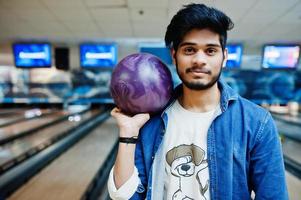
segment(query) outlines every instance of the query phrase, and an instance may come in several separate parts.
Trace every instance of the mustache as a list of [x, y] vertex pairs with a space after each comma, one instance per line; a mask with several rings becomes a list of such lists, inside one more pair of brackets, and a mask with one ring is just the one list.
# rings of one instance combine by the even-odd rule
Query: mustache
[[191, 67], [186, 69], [185, 71], [186, 73], [195, 72], [202, 73], [211, 74], [211, 71], [207, 69], [203, 68], [205, 67], [200, 67], [194, 66], [196, 67]]

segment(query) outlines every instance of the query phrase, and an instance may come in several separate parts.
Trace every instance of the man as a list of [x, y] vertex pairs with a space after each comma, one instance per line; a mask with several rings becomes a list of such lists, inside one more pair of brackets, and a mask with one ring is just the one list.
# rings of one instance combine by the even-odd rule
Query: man
[[118, 108], [113, 109], [111, 115], [116, 118], [120, 131], [120, 141], [117, 158], [109, 178], [108, 185], [109, 192], [112, 199], [202, 199], [243, 200], [251, 198], [251, 191], [255, 193], [256, 199], [288, 199], [286, 187], [282, 154], [276, 128], [270, 114], [263, 109], [238, 95], [229, 87], [219, 79], [223, 65], [227, 58], [226, 42], [228, 30], [232, 29], [233, 24], [230, 18], [220, 11], [201, 4], [190, 4], [181, 9], [172, 19], [167, 29], [165, 37], [166, 45], [170, 47], [177, 72], [183, 84], [176, 88], [174, 97], [163, 112], [149, 119], [149, 114], [138, 114], [132, 117], [124, 115]]

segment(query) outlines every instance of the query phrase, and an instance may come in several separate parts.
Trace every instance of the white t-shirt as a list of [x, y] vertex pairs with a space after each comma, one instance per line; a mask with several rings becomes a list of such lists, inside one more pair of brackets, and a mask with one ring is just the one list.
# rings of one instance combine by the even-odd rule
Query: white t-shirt
[[[174, 200], [179, 199], [185, 199], [210, 200], [209, 187], [209, 173], [207, 161], [207, 132], [215, 116], [217, 109], [219, 112], [220, 108], [219, 105], [212, 111], [201, 113], [192, 112], [185, 109], [180, 105], [178, 101], [175, 101], [173, 105], [167, 110], [168, 119], [168, 123], [163, 142], [163, 152], [165, 159], [165, 170], [164, 199], [170, 199]], [[124, 184], [117, 190], [114, 183], [113, 168], [112, 169], [108, 181], [108, 188], [111, 198], [115, 200], [120, 200], [129, 199], [134, 193], [140, 181], [136, 167], [135, 168], [134, 173], [125, 184]]]
[[207, 132], [213, 120], [216, 109], [206, 112], [198, 113], [200, 112], [192, 112], [185, 109], [180, 105], [178, 101], [177, 101], [167, 110], [168, 119], [168, 123], [164, 139], [163, 152], [165, 155], [165, 170], [166, 174], [165, 181], [165, 199], [183, 199], [208, 200], [210, 199], [209, 184], [209, 173], [207, 159]]

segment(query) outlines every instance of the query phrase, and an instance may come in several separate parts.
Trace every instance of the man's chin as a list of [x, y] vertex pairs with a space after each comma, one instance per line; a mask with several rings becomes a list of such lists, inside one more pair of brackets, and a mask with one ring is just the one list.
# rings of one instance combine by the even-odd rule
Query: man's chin
[[188, 88], [192, 90], [205, 90], [211, 88], [214, 84], [216, 82], [212, 83], [198, 83], [200, 82], [196, 83], [188, 82], [183, 82], [184, 85]]

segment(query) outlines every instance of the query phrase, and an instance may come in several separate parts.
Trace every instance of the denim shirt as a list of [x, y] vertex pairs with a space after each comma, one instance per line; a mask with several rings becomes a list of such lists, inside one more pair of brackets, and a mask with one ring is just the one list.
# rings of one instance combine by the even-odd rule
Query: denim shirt
[[[245, 99], [240, 96], [227, 85], [219, 80], [218, 85], [221, 95], [220, 103], [221, 112], [213, 121], [208, 131], [207, 140], [207, 156], [209, 171], [210, 182], [209, 186], [210, 190], [210, 196], [212, 200], [222, 199], [223, 200], [244, 200], [251, 199], [250, 194], [252, 190], [255, 192], [255, 199], [264, 199], [283, 200], [288, 199], [281, 145], [276, 127], [270, 113], [264, 109]], [[176, 99], [181, 93], [181, 85], [176, 88], [174, 97], [164, 111], [159, 115], [153, 116], [141, 129], [136, 147], [135, 156], [135, 165], [138, 170], [141, 182], [131, 199], [152, 199], [152, 193], [163, 198], [164, 176], [164, 158], [160, 158], [160, 154], [158, 150], [162, 142], [168, 121], [166, 110]], [[152, 171], [155, 163], [157, 169]], [[152, 174], [156, 174], [155, 178]]]

